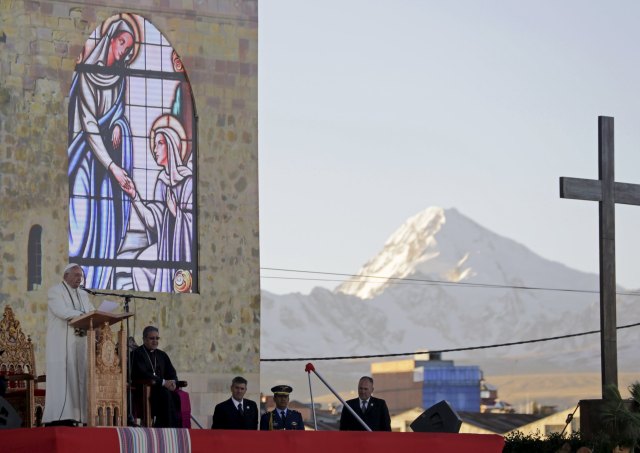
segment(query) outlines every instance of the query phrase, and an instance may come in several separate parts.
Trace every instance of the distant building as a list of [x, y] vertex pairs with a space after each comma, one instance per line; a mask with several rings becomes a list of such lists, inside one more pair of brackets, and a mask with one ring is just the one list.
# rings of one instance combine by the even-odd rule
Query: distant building
[[375, 396], [385, 399], [391, 413], [394, 414], [411, 409], [417, 406], [428, 408], [442, 400], [446, 400], [457, 411], [480, 412], [482, 372], [478, 366], [456, 366], [452, 360], [441, 360], [441, 356], [432, 354], [426, 360], [426, 354], [419, 354], [412, 359], [388, 362], [372, 363], [371, 369], [374, 382]]
[[498, 398], [498, 391], [496, 387], [482, 380], [481, 385], [481, 390], [480, 394], [481, 398], [480, 412], [485, 413], [485, 412], [492, 413], [515, 413], [515, 409], [508, 403], [503, 401]]
[[[527, 435], [538, 433], [546, 436], [553, 433], [560, 433], [564, 428], [567, 435], [579, 430], [580, 418], [579, 408], [575, 414], [573, 420], [565, 427], [567, 414], [572, 412], [572, 408], [546, 416], [539, 414], [491, 413], [465, 412], [456, 412], [462, 421], [459, 433], [486, 434], [494, 434], [505, 435], [517, 431]], [[411, 432], [410, 424], [423, 412], [422, 408], [417, 407], [410, 410], [392, 416], [391, 425], [393, 431], [402, 432]]]
[[[316, 409], [316, 420], [317, 426], [319, 431], [335, 431], [339, 430], [339, 426], [340, 414], [330, 409], [329, 410], [323, 409]], [[311, 412], [308, 419], [304, 418], [305, 426], [307, 430], [314, 430], [314, 424], [313, 415]]]

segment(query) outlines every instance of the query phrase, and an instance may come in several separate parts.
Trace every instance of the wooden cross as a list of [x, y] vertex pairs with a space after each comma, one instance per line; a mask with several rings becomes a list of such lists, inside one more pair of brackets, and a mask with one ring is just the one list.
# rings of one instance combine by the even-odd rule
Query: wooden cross
[[600, 282], [600, 317], [602, 390], [604, 399], [604, 390], [607, 385], [613, 384], [617, 387], [618, 382], [617, 357], [615, 244], [615, 203], [634, 205], [640, 205], [640, 185], [615, 182], [614, 175], [614, 118], [601, 116], [598, 119], [599, 132], [598, 136], [599, 168], [599, 180], [594, 180], [560, 177], [560, 198], [599, 201], [599, 224], [600, 256], [599, 260]]

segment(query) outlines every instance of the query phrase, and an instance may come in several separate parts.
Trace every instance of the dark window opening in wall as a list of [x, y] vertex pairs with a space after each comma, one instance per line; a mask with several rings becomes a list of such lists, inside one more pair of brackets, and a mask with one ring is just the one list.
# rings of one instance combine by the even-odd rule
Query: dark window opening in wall
[[39, 289], [42, 283], [42, 249], [41, 245], [42, 241], [42, 227], [39, 225], [35, 225], [31, 227], [29, 234], [28, 247], [28, 291], [31, 291]]

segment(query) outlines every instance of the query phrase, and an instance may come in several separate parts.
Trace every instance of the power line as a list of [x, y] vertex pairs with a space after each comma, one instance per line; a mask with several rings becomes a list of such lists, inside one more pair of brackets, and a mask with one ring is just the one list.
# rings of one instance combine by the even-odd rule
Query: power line
[[[391, 284], [406, 284], [423, 285], [456, 286], [476, 288], [509, 289], [529, 290], [538, 291], [549, 291], [594, 294], [599, 294], [599, 290], [585, 290], [565, 288], [558, 288], [516, 285], [487, 284], [468, 282], [454, 282], [430, 279], [408, 278], [368, 275], [357, 275], [333, 272], [315, 271], [282, 268], [260, 267], [261, 270], [324, 275], [328, 275], [355, 278], [360, 278], [365, 280], [355, 280], [356, 283], [367, 283], [371, 279], [376, 279], [391, 280]], [[274, 276], [261, 276], [261, 278], [270, 279], [298, 280], [313, 281], [336, 282], [349, 282], [354, 280], [344, 280], [313, 278]], [[640, 292], [635, 291], [626, 291], [624, 292], [615, 292], [619, 295], [636, 296], [640, 295]]]
[[[429, 353], [446, 353], [476, 350], [510, 346], [549, 341], [576, 337], [599, 333], [600, 329], [573, 334], [569, 334], [560, 336], [549, 337], [538, 339], [488, 345], [457, 348], [426, 351]], [[351, 356], [317, 357], [295, 358], [267, 359], [259, 359], [262, 362], [307, 361], [343, 360], [352, 359], [378, 358], [391, 357], [408, 356], [425, 353], [425, 351], [419, 352], [397, 353]], [[633, 327], [640, 326], [640, 322], [638, 323], [630, 324], [617, 327], [617, 330]]]
[[[396, 280], [388, 283], [392, 285], [433, 286], [458, 286], [503, 289], [520, 289], [569, 292], [582, 293], [598, 294], [600, 291], [590, 290], [564, 289], [552, 288], [515, 286], [492, 284], [485, 284], [462, 282], [457, 282], [435, 281], [414, 279], [405, 279], [411, 281], [403, 281], [404, 279], [392, 277], [388, 279]], [[267, 279], [298, 280], [305, 281], [335, 282], [338, 283], [367, 283], [372, 282], [365, 278], [385, 278], [383, 277], [373, 277], [361, 276], [365, 279], [358, 280], [350, 279], [351, 280], [340, 279], [320, 278], [298, 277], [274, 276], [263, 276], [260, 278]], [[628, 292], [630, 293], [619, 292], [620, 295], [638, 295], [638, 293]]]

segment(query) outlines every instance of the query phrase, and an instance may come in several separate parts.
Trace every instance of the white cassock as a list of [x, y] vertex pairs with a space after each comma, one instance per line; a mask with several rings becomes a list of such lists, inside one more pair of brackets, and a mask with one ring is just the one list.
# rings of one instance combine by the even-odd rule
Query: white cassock
[[70, 419], [87, 423], [87, 340], [86, 336], [79, 337], [74, 334], [74, 328], [67, 325], [69, 320], [83, 314], [95, 310], [94, 306], [90, 303], [87, 293], [79, 289], [74, 289], [63, 282], [52, 287], [48, 293], [48, 310], [46, 344], [46, 372], [47, 378], [45, 408], [43, 416], [43, 422], [47, 423], [52, 421]]

